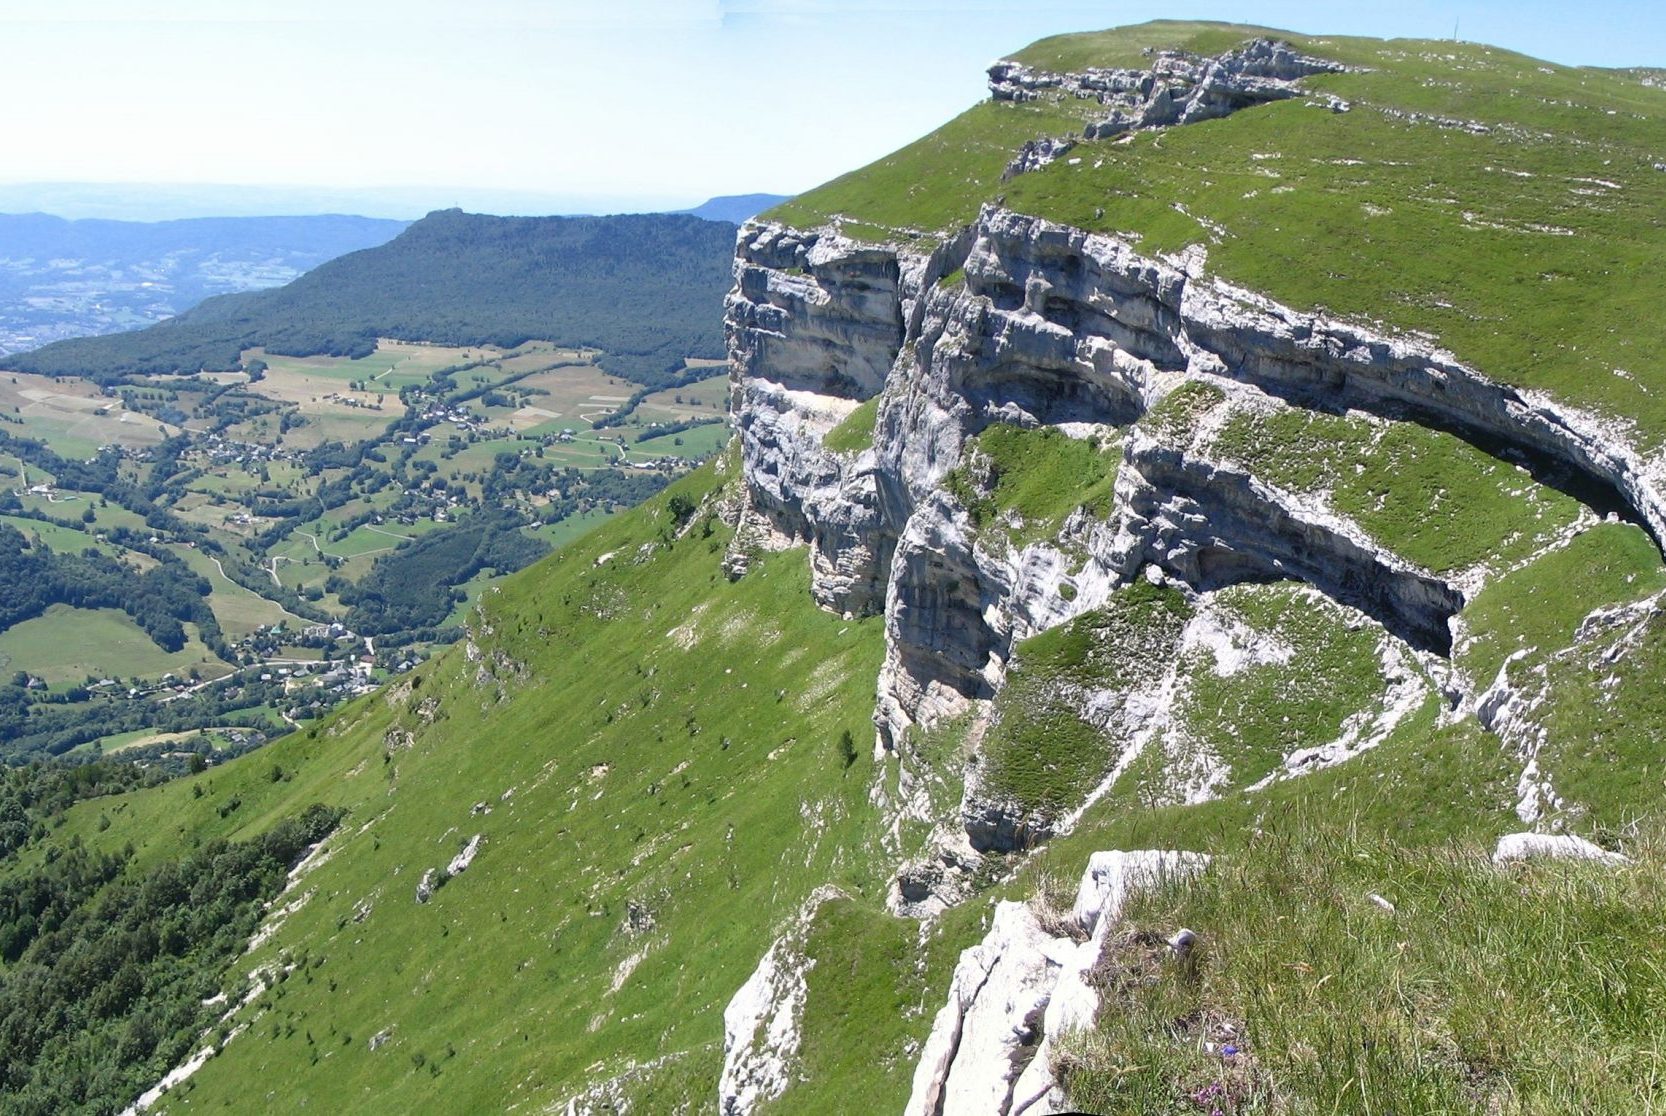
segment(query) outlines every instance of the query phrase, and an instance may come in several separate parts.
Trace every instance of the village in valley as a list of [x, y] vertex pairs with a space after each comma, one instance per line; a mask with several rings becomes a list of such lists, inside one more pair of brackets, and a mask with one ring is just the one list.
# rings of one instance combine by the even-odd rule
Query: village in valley
[[510, 349], [383, 341], [368, 358], [286, 357], [251, 351], [241, 372], [132, 377], [111, 384], [0, 371], [0, 525], [20, 531], [30, 549], [68, 559], [113, 560], [131, 574], [195, 579], [213, 613], [185, 623], [181, 646], [162, 648], [119, 607], [83, 608], [65, 600], [0, 632], [0, 676], [12, 676], [34, 714], [20, 749], [74, 752], [144, 749], [178, 762], [191, 752], [224, 758], [288, 730], [412, 667], [460, 633], [473, 602], [497, 579], [647, 496], [719, 450], [727, 439], [727, 379], [720, 361], [690, 361], [681, 387], [650, 391], [604, 372], [593, 351], [532, 342]]

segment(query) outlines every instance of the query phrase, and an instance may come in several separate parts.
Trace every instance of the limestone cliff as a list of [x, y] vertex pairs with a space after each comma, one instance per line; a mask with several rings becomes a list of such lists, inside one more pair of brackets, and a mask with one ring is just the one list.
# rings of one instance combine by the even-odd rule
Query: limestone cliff
[[[1521, 763], [1524, 820], [1561, 807], [1539, 765], [1543, 732], [1522, 715], [1540, 685], [1470, 677], [1453, 662], [1459, 612], [1508, 568], [1502, 558], [1438, 567], [1409, 556], [1363, 512], [1254, 459], [1232, 432], [1272, 416], [1330, 415], [1366, 431], [1411, 428], [1458, 442], [1584, 503], [1566, 529], [1524, 543], [1540, 554], [1605, 516], [1625, 518], [1666, 539], [1666, 462], [1640, 445], [1633, 428], [1461, 361], [1432, 338], [1293, 307], [1215, 276], [1203, 243], [1171, 255], [1142, 252], [1136, 240], [1015, 211], [996, 197], [969, 226], [934, 237], [859, 241], [830, 226], [800, 229], [763, 219], [741, 228], [727, 313], [735, 420], [741, 441], [745, 498], [728, 570], [741, 577], [754, 550], [807, 545], [815, 601], [836, 613], [884, 615], [887, 652], [876, 690], [875, 799], [891, 811], [899, 867], [891, 908], [927, 918], [963, 897], [984, 854], [1018, 851], [1061, 831], [1139, 761], [1160, 770], [1156, 801], [1191, 802], [1341, 762], [1380, 742], [1426, 701], [1448, 719], [1478, 713]], [[1197, 666], [1226, 677], [1243, 661], [1290, 661], [1293, 651], [1243, 626], [1216, 598], [1232, 586], [1300, 582], [1341, 628], [1373, 632], [1376, 695], [1328, 739], [1290, 750], [1268, 768], [1235, 773], [1221, 748], [1182, 723]], [[1101, 753], [1067, 794], [1026, 794], [1001, 776], [991, 742], [1023, 714], [1003, 690], [1023, 641], [1104, 610], [1120, 593], [1149, 582], [1184, 600], [1185, 619], [1137, 650], [1153, 658], [1136, 676], [1055, 684], [1046, 698], [1096, 733]], [[1345, 69], [1266, 41], [1211, 59], [1160, 56], [1150, 70], [1059, 74], [1005, 62], [990, 71], [993, 97], [1019, 103], [1044, 94], [1093, 100], [1111, 112], [1084, 129], [1085, 140], [1192, 123], [1303, 93], [1302, 77]], [[1054, 522], [1000, 504], [998, 471], [978, 450], [978, 436], [995, 427], [1060, 432], [1117, 454], [1110, 507], [1078, 506]], [[1043, 137], [1025, 145], [1003, 172], [1008, 180], [1073, 154], [1079, 137]], [[954, 722], [962, 748], [949, 762], [926, 758], [919, 741]], [[925, 1088], [922, 1111], [942, 1111], [940, 1065]], [[897, 837], [911, 821], [933, 830], [924, 843]], [[995, 947], [969, 983], [986, 979], [1003, 952]], [[1007, 937], [1036, 936], [1014, 913]], [[1001, 1111], [1013, 1100], [1013, 1080], [1003, 1077]]]
[[[1546, 398], [1501, 385], [1430, 345], [1291, 309], [1209, 277], [1202, 251], [1177, 259], [1148, 259], [1120, 240], [989, 207], [966, 235], [929, 256], [764, 224], [742, 229], [729, 311], [736, 421], [741, 434], [746, 488], [744, 538], [767, 545], [809, 543], [816, 600], [833, 611], [885, 612], [888, 645], [875, 714], [880, 749], [906, 752], [906, 733], [995, 695], [1013, 643], [1097, 606], [1149, 564], [1197, 593], [1248, 580], [1294, 577], [1367, 614], [1412, 648], [1442, 656], [1452, 647], [1448, 622], [1465, 600], [1459, 588], [1373, 543], [1356, 525], [1210, 454], [1161, 404], [1184, 385], [1206, 385], [1238, 406], [1269, 396], [1297, 407], [1408, 418], [1572, 472], [1658, 536], [1666, 531], [1661, 466], [1634, 450], [1613, 426]], [[1105, 519], [1074, 518], [1056, 538], [1013, 551], [980, 539], [944, 478], [960, 464], [967, 439], [996, 422], [1071, 431], [1129, 426], [1113, 513]], [[829, 451], [821, 439], [859, 403], [878, 396], [872, 447], [855, 453]], [[953, 264], [964, 281], [939, 282]]]

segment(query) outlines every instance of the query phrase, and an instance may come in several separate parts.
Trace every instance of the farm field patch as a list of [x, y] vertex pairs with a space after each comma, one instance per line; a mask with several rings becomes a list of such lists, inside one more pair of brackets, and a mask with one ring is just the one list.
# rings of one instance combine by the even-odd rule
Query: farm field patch
[[105, 396], [97, 385], [81, 379], [59, 379], [24, 373], [0, 374], [0, 414], [6, 421], [0, 430], [43, 441], [64, 457], [79, 459], [90, 457], [103, 445], [114, 444], [130, 448], [159, 444], [167, 436], [177, 435], [180, 428], [144, 414], [126, 410], [119, 399]]
[[198, 640], [193, 627], [187, 624], [188, 642], [178, 653], [164, 652], [121, 611], [110, 609], [83, 610], [66, 605], [53, 605], [41, 616], [15, 625], [0, 634], [0, 670], [26, 672], [44, 679], [50, 685], [83, 681], [88, 677], [132, 677], [155, 678], [171, 672], [183, 676], [193, 667], [207, 671], [224, 672], [224, 665]]

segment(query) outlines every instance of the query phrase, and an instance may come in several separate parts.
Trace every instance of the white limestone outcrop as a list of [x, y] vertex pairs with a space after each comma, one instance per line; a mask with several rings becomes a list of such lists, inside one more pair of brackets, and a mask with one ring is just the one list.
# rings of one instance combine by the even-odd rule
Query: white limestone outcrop
[[807, 990], [806, 975], [815, 964], [804, 952], [804, 939], [816, 910], [823, 902], [843, 895], [836, 887], [826, 886], [817, 889], [766, 951], [755, 970], [735, 993], [724, 1012], [724, 1060], [718, 1084], [719, 1111], [724, 1116], [745, 1116], [762, 1103], [781, 1095], [790, 1083], [800, 1044], [800, 1026]]
[[1140, 890], [1192, 876], [1208, 864], [1203, 854], [1162, 850], [1096, 852], [1082, 878], [1070, 918], [1080, 936], [1049, 934], [1028, 904], [1000, 902], [985, 940], [963, 952], [953, 976], [947, 1001], [936, 1017], [917, 1064], [905, 1116], [1004, 1116], [1053, 1110], [1065, 1103], [1052, 1076], [1052, 1045], [1064, 1032], [1091, 1024], [1099, 998], [1087, 980], [1128, 898]]
[[1622, 854], [1607, 851], [1592, 842], [1574, 835], [1522, 832], [1501, 836], [1491, 859], [1495, 865], [1538, 859], [1566, 859], [1595, 862], [1608, 866], [1621, 866], [1632, 863], [1630, 859]]
[[[989, 69], [989, 86], [994, 100], [1027, 101], [1051, 93], [1099, 101], [1111, 110], [1109, 116], [1088, 126], [1084, 132], [1089, 139], [1110, 138], [1130, 131], [1192, 123], [1221, 117], [1251, 106], [1302, 96], [1299, 79], [1316, 74], [1342, 72], [1347, 66], [1297, 53], [1289, 44], [1258, 38], [1217, 57], [1201, 57], [1177, 51], [1155, 52], [1150, 70], [1092, 68], [1070, 73], [1055, 73], [1003, 59]], [[1346, 111], [1346, 103], [1332, 97], [1321, 102], [1335, 111]]]
[[773, 943], [753, 973], [732, 998], [724, 1013], [724, 1065], [719, 1081], [720, 1112], [727, 1116], [742, 1116], [763, 1101], [780, 1095], [789, 1084], [788, 1067], [798, 1051], [798, 1021], [802, 1013], [806, 989], [804, 974], [810, 962], [799, 954], [790, 938], [784, 936]]

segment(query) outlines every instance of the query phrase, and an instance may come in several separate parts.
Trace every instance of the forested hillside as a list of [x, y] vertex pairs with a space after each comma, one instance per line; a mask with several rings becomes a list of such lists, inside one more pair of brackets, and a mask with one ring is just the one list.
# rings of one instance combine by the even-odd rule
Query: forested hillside
[[138, 332], [64, 341], [7, 361], [20, 371], [83, 376], [105, 383], [140, 374], [236, 369], [249, 348], [286, 356], [366, 356], [380, 337], [454, 345], [515, 346], [536, 338], [603, 350], [602, 367], [637, 382], [657, 386], [673, 382], [686, 357], [722, 357], [721, 305], [729, 284], [734, 225], [681, 215], [502, 218], [449, 210], [432, 213], [383, 246], [342, 256], [275, 290], [211, 298], [186, 314]]

